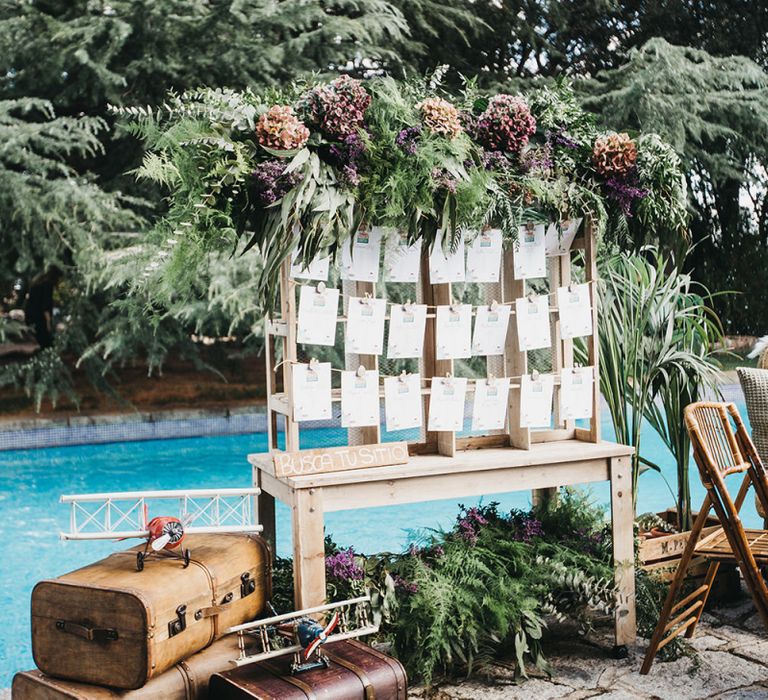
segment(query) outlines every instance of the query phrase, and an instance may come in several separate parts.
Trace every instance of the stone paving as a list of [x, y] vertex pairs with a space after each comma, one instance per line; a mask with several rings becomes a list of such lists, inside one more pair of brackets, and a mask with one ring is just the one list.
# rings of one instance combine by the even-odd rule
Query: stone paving
[[745, 600], [704, 614], [692, 644], [697, 653], [671, 662], [656, 662], [647, 676], [641, 676], [638, 671], [648, 642], [641, 640], [626, 660], [614, 660], [610, 655], [612, 643], [607, 629], [601, 629], [587, 639], [580, 639], [566, 629], [553, 630], [544, 650], [553, 666], [553, 677], [538, 677], [519, 683], [515, 682], [512, 664], [496, 663], [485, 676], [459, 682], [439, 684], [429, 695], [424, 689], [414, 689], [409, 697], [434, 700], [584, 700], [591, 697], [606, 700], [749, 700], [768, 699], [768, 639], [750, 600]]

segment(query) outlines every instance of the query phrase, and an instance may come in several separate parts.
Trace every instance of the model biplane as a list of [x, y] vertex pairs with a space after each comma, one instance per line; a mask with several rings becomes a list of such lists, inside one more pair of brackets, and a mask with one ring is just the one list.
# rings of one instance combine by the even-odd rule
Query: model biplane
[[[327, 667], [330, 660], [321, 652], [321, 646], [327, 643], [351, 639], [378, 632], [379, 626], [373, 622], [370, 597], [368, 595], [262, 619], [229, 628], [225, 634], [238, 634], [239, 657], [231, 662], [237, 667], [291, 654], [295, 656], [290, 669], [295, 673], [319, 667]], [[324, 617], [328, 618], [323, 623], [317, 619]]]
[[[68, 540], [90, 540], [142, 538], [146, 540], [145, 549], [137, 553], [137, 571], [143, 570], [146, 559], [153, 554], [161, 554], [182, 559], [185, 567], [190, 563], [190, 550], [182, 547], [186, 534], [243, 533], [260, 532], [263, 527], [253, 520], [252, 499], [260, 494], [260, 488], [242, 489], [192, 490], [109, 493], [62, 496], [61, 502], [70, 504], [70, 531], [60, 533], [60, 538]], [[149, 518], [149, 505], [151, 501], [176, 501], [177, 514]]]

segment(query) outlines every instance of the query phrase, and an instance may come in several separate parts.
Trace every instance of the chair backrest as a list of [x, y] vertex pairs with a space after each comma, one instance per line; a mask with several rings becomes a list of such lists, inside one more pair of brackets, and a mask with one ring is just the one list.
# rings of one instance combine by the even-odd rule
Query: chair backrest
[[685, 420], [695, 454], [699, 456], [701, 462], [699, 466], [710, 473], [710, 479], [716, 473], [722, 478], [732, 473], [743, 472], [750, 468], [750, 462], [745, 457], [733, 429], [731, 418], [733, 418], [738, 430], [741, 420], [734, 403], [697, 402], [685, 407]]

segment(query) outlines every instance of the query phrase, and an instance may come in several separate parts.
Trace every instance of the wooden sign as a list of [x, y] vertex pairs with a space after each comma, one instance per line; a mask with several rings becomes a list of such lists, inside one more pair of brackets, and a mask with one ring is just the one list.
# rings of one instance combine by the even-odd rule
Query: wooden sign
[[409, 458], [407, 442], [391, 442], [365, 445], [314, 449], [289, 452], [274, 452], [273, 457], [275, 477], [299, 476], [408, 463]]

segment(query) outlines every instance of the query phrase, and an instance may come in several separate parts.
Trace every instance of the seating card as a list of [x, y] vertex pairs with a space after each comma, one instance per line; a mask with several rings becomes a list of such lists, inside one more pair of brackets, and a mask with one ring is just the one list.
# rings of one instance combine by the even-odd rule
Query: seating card
[[439, 231], [438, 235], [429, 256], [429, 271], [431, 284], [438, 284], [465, 281], [465, 247], [463, 239], [461, 239], [455, 252], [446, 254], [443, 249], [442, 245], [443, 241]]
[[291, 258], [290, 277], [298, 279], [306, 279], [326, 282], [328, 278], [330, 263], [330, 257], [318, 258], [312, 261], [308, 267], [304, 268], [302, 264], [298, 259], [298, 251], [294, 251]]
[[506, 417], [510, 384], [510, 378], [492, 378], [488, 379], [476, 379], [473, 406], [472, 431], [504, 429], [506, 422]]
[[545, 249], [546, 257], [553, 257], [567, 254], [571, 248], [577, 232], [582, 222], [581, 218], [567, 219], [562, 220], [558, 223], [551, 223], [547, 229], [545, 237]]
[[380, 424], [379, 375], [378, 370], [366, 370], [362, 377], [356, 371], [341, 371], [341, 427], [347, 427], [375, 426]]
[[551, 425], [554, 378], [553, 374], [541, 374], [534, 381], [530, 375], [522, 375], [521, 380], [521, 391], [520, 400], [521, 404], [520, 417], [520, 428], [549, 428]]
[[563, 340], [577, 337], [590, 336], [593, 332], [592, 315], [589, 284], [582, 284], [557, 289], [557, 295], [560, 325], [560, 333]]
[[370, 229], [361, 227], [349, 240], [344, 242], [341, 247], [341, 253], [340, 276], [342, 280], [373, 282], [378, 281], [381, 240], [382, 230], [378, 227]]
[[471, 328], [472, 308], [471, 304], [457, 304], [450, 306], [438, 306], [436, 314], [436, 360], [467, 358], [471, 357]]
[[551, 332], [549, 314], [549, 304], [548, 295], [532, 296], [515, 300], [516, 319], [520, 352], [536, 349], [551, 347]]
[[467, 248], [466, 271], [466, 281], [477, 283], [499, 283], [500, 273], [502, 249], [502, 231], [498, 229], [490, 229], [480, 233]]
[[423, 353], [427, 306], [419, 304], [401, 305], [397, 304], [390, 307], [390, 316], [387, 352], [387, 358], [392, 359], [421, 358]]
[[463, 429], [464, 410], [467, 382], [467, 378], [449, 377], [434, 377], [431, 383], [431, 397], [429, 405], [428, 431], [459, 431]]
[[305, 344], [327, 345], [332, 347], [335, 343], [337, 316], [339, 293], [339, 289], [325, 289], [321, 291], [314, 287], [308, 286], [301, 286], [299, 302], [297, 342]]
[[293, 415], [294, 421], [326, 420], [332, 418], [331, 386], [331, 364], [326, 362], [309, 364], [298, 363], [291, 366]]
[[593, 414], [594, 367], [584, 367], [582, 368], [562, 368], [561, 373], [560, 400], [560, 417], [564, 420], [570, 420], [592, 418]]
[[384, 281], [389, 282], [418, 282], [420, 273], [422, 241], [418, 240], [409, 247], [406, 235], [393, 229], [388, 229], [384, 255]]
[[387, 431], [420, 428], [423, 423], [423, 403], [421, 389], [421, 378], [419, 373], [397, 377], [385, 378], [384, 383], [386, 426]]
[[520, 226], [518, 237], [514, 244], [513, 251], [513, 268], [514, 278], [519, 280], [524, 279], [546, 277], [545, 238], [545, 224], [535, 224], [531, 222]]
[[348, 303], [345, 342], [345, 349], [346, 353], [373, 355], [380, 355], [383, 351], [383, 343], [386, 303], [385, 299], [350, 297]]
[[472, 346], [472, 355], [477, 356], [500, 355], [504, 353], [509, 321], [511, 313], [511, 306], [498, 305], [492, 306], [481, 306], [476, 309], [474, 332]]

